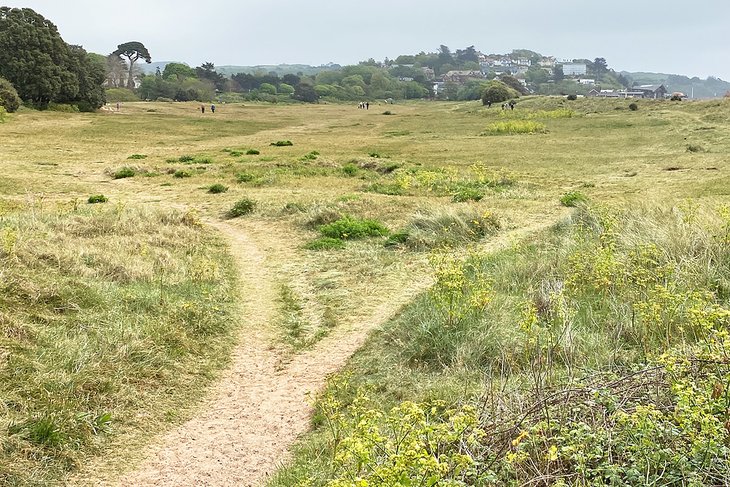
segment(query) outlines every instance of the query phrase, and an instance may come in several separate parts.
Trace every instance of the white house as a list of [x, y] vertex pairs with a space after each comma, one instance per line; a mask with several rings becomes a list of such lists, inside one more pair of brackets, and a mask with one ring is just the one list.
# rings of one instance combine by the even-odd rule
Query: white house
[[586, 75], [587, 71], [587, 65], [585, 64], [571, 63], [563, 64], [563, 74], [566, 76], [582, 76]]

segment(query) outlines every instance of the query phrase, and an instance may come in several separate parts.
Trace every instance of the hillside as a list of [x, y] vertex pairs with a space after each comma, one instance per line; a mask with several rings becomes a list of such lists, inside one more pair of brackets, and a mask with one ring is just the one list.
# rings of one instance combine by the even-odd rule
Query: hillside
[[690, 78], [686, 76], [673, 74], [641, 72], [630, 72], [622, 71], [621, 74], [630, 78], [637, 84], [665, 84], [670, 92], [680, 91], [689, 96], [694, 95], [694, 98], [714, 98], [723, 97], [730, 89], [730, 82], [725, 81], [718, 78], [709, 77], [705, 80], [695, 77]]

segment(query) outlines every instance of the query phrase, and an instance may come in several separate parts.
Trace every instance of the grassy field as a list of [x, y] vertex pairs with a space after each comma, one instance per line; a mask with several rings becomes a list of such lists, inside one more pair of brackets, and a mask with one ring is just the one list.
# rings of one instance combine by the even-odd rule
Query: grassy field
[[[225, 364], [239, 328], [235, 271], [224, 242], [209, 223], [226, 219], [265, 250], [279, 286], [278, 319], [270, 324], [273, 345], [286, 357], [310, 348], [335, 330], [348, 328], [393, 290], [432, 276], [436, 286], [370, 340], [348, 368], [348, 380], [336, 379], [321, 400], [314, 433], [299, 446], [296, 462], [275, 480], [280, 485], [324, 485], [333, 478], [366, 477], [366, 471], [352, 473], [345, 460], [332, 461], [342, 438], [358, 438], [349, 418], [367, 399], [378, 407], [362, 407], [363, 414], [399, 406], [403, 400], [444, 405], [439, 412], [479, 401], [497, 389], [504, 416], [520, 412], [538, 386], [555, 389], [579, 379], [576, 370], [612, 373], [649, 364], [658, 352], [705, 342], [706, 334], [680, 326], [679, 319], [662, 318], [663, 329], [635, 320], [636, 310], [663, 306], [623, 270], [646, 267], [650, 280], [689, 302], [685, 292], [710, 293], [693, 308], [727, 309], [728, 261], [717, 238], [726, 228], [721, 206], [730, 202], [730, 104], [726, 101], [681, 103], [641, 101], [636, 112], [623, 101], [522, 98], [514, 111], [489, 110], [476, 103], [413, 103], [361, 110], [345, 105], [223, 105], [213, 114], [200, 115], [197, 103], [127, 103], [119, 113], [73, 114], [21, 111], [0, 122], [0, 287], [0, 484], [41, 485], [71, 476], [92, 460], [115, 454], [129, 462], [152, 430], [161, 432], [194, 413], [197, 401]], [[515, 451], [512, 464], [489, 449], [473, 459], [492, 458], [494, 481], [520, 481], [546, 473], [539, 453]], [[523, 229], [543, 228], [563, 223], [497, 255], [487, 252], [490, 243]], [[608, 227], [616, 229], [609, 256], [600, 240]], [[553, 294], [573, 281], [574, 287], [560, 305]], [[477, 416], [482, 427], [495, 411], [479, 406]], [[342, 434], [333, 441], [325, 425], [338, 423]], [[576, 466], [565, 459], [553, 480]], [[570, 334], [556, 306], [571, 315]], [[662, 265], [673, 268], [671, 280], [657, 271]], [[538, 323], [516, 333], [516, 323]], [[580, 261], [594, 264], [576, 272]]]

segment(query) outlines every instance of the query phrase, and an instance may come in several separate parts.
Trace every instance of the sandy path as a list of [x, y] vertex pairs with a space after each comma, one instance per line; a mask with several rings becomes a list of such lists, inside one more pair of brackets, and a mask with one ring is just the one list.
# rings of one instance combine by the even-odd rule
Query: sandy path
[[308, 429], [312, 410], [306, 394], [321, 390], [328, 375], [337, 371], [362, 344], [374, 327], [384, 322], [429, 283], [416, 284], [394, 296], [386, 303], [376, 308], [367, 319], [356, 325], [334, 333], [311, 350], [298, 355], [282, 366], [280, 354], [270, 346], [267, 323], [275, 318], [277, 293], [275, 284], [267, 270], [265, 256], [242, 231], [224, 223], [215, 223], [215, 227], [227, 236], [241, 275], [242, 312], [246, 315], [239, 346], [232, 357], [232, 365], [222, 378], [200, 414], [163, 437], [146, 455], [147, 460], [135, 471], [121, 478], [118, 485], [131, 486], [250, 486], [259, 485], [288, 458], [288, 451], [297, 438]]
[[[277, 311], [276, 284], [267, 268], [266, 256], [242, 230], [225, 223], [210, 223], [228, 237], [240, 274], [242, 306], [246, 319], [231, 365], [211, 395], [202, 413], [161, 438], [146, 454], [147, 460], [135, 471], [123, 477], [118, 484], [125, 486], [258, 486], [289, 458], [289, 450], [298, 437], [308, 430], [312, 409], [307, 395], [321, 390], [328, 376], [342, 368], [353, 353], [362, 346], [370, 332], [389, 318], [431, 283], [427, 280], [415, 283], [397, 292], [356, 325], [336, 331], [311, 350], [295, 356], [286, 363], [282, 363], [282, 357], [271, 344], [267, 324], [274, 319]], [[538, 222], [505, 233], [483, 245], [481, 250], [489, 252], [501, 249], [547, 227], [556, 220], [551, 219]]]

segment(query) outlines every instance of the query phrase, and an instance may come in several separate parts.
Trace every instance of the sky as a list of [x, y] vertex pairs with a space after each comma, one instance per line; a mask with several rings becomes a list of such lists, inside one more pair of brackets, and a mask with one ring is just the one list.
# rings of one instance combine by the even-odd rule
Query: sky
[[659, 72], [701, 77], [714, 76], [730, 81], [730, 0], [647, 0], [588, 2], [584, 0], [372, 0], [353, 2], [346, 0], [127, 0], [120, 2], [93, 0], [30, 0], [24, 1], [0, 0], [0, 5], [31, 8], [56, 24], [66, 43], [83, 45], [87, 51], [108, 55], [121, 43], [134, 40], [144, 43], [155, 61], [181, 61], [195, 67], [207, 61], [219, 65], [304, 64], [319, 65], [331, 62], [344, 65], [371, 58], [379, 60], [422, 51], [435, 52], [443, 43], [454, 51], [473, 45], [483, 53], [505, 53], [522, 48], [563, 59], [603, 57], [614, 70]]

